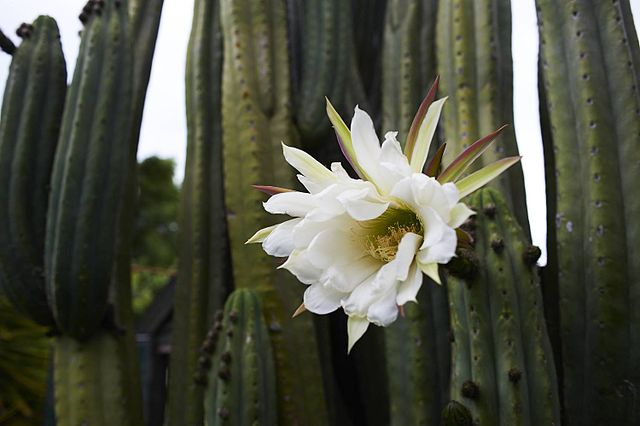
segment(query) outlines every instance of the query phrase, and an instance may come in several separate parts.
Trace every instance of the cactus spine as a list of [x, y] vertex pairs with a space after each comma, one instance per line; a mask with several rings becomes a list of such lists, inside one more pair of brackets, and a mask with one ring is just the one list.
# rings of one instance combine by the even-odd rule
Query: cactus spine
[[259, 299], [254, 291], [247, 289], [238, 289], [232, 293], [226, 303], [222, 321], [216, 321], [204, 347], [214, 350], [212, 357], [205, 399], [206, 425], [245, 425], [249, 424], [270, 425], [278, 424], [276, 418], [276, 387], [274, 362], [268, 330], [263, 317]]
[[58, 327], [66, 334], [78, 339], [88, 339], [99, 327], [107, 308], [109, 287], [115, 254], [116, 224], [129, 163], [129, 141], [131, 117], [131, 78], [132, 64], [130, 40], [128, 30], [126, 2], [111, 1], [104, 3], [92, 3], [90, 15], [84, 30], [77, 64], [66, 102], [58, 148], [53, 169], [45, 248], [45, 262], [48, 296]]
[[194, 382], [197, 364], [199, 346], [205, 335], [207, 325], [211, 323], [212, 313], [221, 308], [230, 286], [229, 260], [222, 178], [221, 80], [222, 64], [222, 42], [220, 28], [218, 2], [198, 0], [195, 5], [192, 31], [188, 47], [186, 78], [186, 90], [188, 137], [187, 161], [182, 189], [181, 223], [181, 248], [173, 327], [168, 416], [170, 424], [201, 424], [203, 417], [203, 388]]
[[547, 224], [551, 236], [549, 261], [558, 269], [548, 284], [558, 295], [555, 305], [559, 319], [561, 367], [566, 424], [635, 424], [640, 418], [638, 391], [640, 384], [640, 316], [637, 302], [640, 288], [640, 265], [635, 254], [640, 243], [640, 200], [636, 183], [640, 177], [638, 139], [640, 134], [639, 51], [628, 0], [602, 2], [585, 0], [565, 2], [537, 0], [540, 32], [542, 73], [551, 140], [546, 139], [548, 162], [555, 165], [555, 182], [548, 180], [548, 192], [555, 221]]
[[449, 297], [452, 333], [452, 351], [451, 398], [463, 401], [470, 409], [477, 424], [482, 425], [560, 425], [559, 404], [553, 358], [544, 320], [539, 282], [534, 265], [540, 253], [527, 245], [524, 233], [510, 213], [504, 199], [493, 189], [483, 189], [472, 196], [468, 204], [478, 212], [470, 227], [475, 239], [475, 254], [480, 261], [476, 276], [465, 280], [450, 276], [447, 283]]
[[58, 136], [66, 91], [66, 68], [56, 21], [46, 16], [41, 16], [23, 32], [24, 40], [13, 56], [12, 62], [2, 105], [2, 120], [0, 124], [0, 285], [15, 307], [35, 321], [43, 325], [53, 325], [53, 318], [46, 299], [43, 257], [49, 180]]
[[[444, 133], [447, 143], [444, 164], [450, 162], [452, 157], [483, 135], [489, 134], [501, 125], [513, 123], [513, 115], [511, 37], [511, 21], [510, 0], [440, 0], [438, 8], [438, 23], [436, 31], [438, 72], [442, 79], [441, 94], [450, 98], [444, 112]], [[528, 232], [528, 222], [522, 168], [520, 163], [491, 184], [503, 193], [523, 228]], [[506, 156], [519, 155], [512, 125], [504, 131], [501, 137], [495, 144], [495, 149], [488, 150], [475, 165], [479, 168]]]
[[255, 288], [262, 298], [266, 320], [269, 326], [276, 360], [278, 392], [278, 417], [281, 424], [327, 424], [326, 406], [314, 329], [311, 317], [307, 315], [294, 319], [289, 318], [301, 301], [303, 287], [285, 271], [275, 270], [273, 263], [259, 248], [246, 246], [244, 242], [256, 230], [268, 224], [261, 208], [262, 196], [250, 185], [265, 182], [289, 187], [293, 185], [293, 175], [289, 167], [283, 167], [281, 141], [291, 144], [295, 142], [291, 124], [288, 55], [284, 3], [280, 0], [222, 0], [221, 5], [221, 19], [223, 31], [224, 49], [222, 105], [225, 196], [235, 286]]

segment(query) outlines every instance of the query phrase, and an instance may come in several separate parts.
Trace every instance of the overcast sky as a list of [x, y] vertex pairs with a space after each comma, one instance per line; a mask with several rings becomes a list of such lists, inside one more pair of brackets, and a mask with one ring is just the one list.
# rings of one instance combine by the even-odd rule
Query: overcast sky
[[[186, 152], [186, 122], [184, 100], [184, 73], [187, 43], [190, 30], [193, 7], [193, 0], [165, 0], [162, 19], [145, 107], [138, 158], [142, 159], [154, 155], [174, 158], [176, 162], [176, 182], [182, 181]], [[513, 35], [512, 42], [514, 65], [514, 94], [515, 128], [523, 164], [533, 243], [541, 247], [543, 251], [542, 263], [546, 260], [546, 206], [544, 194], [544, 171], [538, 112], [537, 81], [537, 63], [538, 41], [534, 0], [512, 0], [513, 28], [517, 28]], [[15, 29], [23, 22], [32, 22], [40, 13], [55, 17], [59, 25], [70, 80], [73, 73], [79, 44], [78, 31], [82, 28], [77, 17], [86, 0], [0, 0], [0, 28], [16, 42]], [[0, 93], [3, 93], [10, 62], [10, 56], [0, 53]], [[630, 0], [635, 18], [639, 16], [640, 0]]]

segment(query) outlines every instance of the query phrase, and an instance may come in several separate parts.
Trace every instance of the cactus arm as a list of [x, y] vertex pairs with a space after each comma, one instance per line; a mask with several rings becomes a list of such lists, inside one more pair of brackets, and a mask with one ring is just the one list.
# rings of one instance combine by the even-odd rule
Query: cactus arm
[[3, 101], [0, 129], [0, 179], [2, 183], [0, 206], [0, 284], [17, 308], [41, 324], [53, 325], [53, 317], [47, 304], [43, 273], [44, 265], [43, 256], [49, 181], [60, 125], [66, 90], [66, 69], [57, 26], [53, 18], [42, 16], [34, 22], [33, 31], [14, 55]]
[[54, 164], [47, 229], [45, 260], [49, 297], [59, 328], [79, 339], [87, 338], [98, 328], [105, 312], [115, 246], [115, 230], [117, 215], [123, 193], [124, 178], [128, 165], [128, 137], [130, 129], [131, 95], [131, 53], [128, 36], [126, 3], [107, 2], [100, 16], [91, 17], [85, 28], [78, 61], [64, 114], [59, 146]]
[[1, 50], [10, 55], [13, 55], [17, 49], [14, 43], [0, 30], [0, 50]]

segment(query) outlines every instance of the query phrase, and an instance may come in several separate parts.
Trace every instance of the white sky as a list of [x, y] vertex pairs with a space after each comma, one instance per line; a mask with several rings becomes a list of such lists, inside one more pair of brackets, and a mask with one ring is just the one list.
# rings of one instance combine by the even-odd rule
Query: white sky
[[[145, 107], [138, 154], [139, 160], [154, 155], [162, 157], [173, 157], [176, 161], [176, 181], [182, 181], [186, 152], [186, 125], [184, 93], [184, 74], [187, 44], [190, 30], [193, 7], [193, 0], [165, 0], [162, 19]], [[534, 0], [511, 0], [514, 31], [512, 41], [514, 65], [514, 93], [515, 127], [525, 175], [525, 182], [533, 243], [541, 247], [543, 252], [541, 263], [546, 263], [546, 212], [544, 170], [538, 111], [537, 82], [537, 64], [538, 38]], [[17, 43], [15, 29], [23, 22], [32, 22], [38, 15], [45, 14], [52, 16], [56, 19], [60, 28], [69, 77], [71, 79], [79, 45], [78, 31], [82, 28], [77, 17], [86, 0], [0, 0], [0, 28]], [[10, 63], [10, 56], [0, 52], [0, 93], [3, 93]], [[634, 17], [638, 20], [640, 12], [640, 0], [630, 0]]]

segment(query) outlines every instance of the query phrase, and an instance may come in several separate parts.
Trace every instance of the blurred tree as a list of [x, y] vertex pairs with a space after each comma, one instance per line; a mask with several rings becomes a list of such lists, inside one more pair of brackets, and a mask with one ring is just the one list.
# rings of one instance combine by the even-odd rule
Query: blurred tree
[[175, 162], [171, 159], [164, 159], [153, 156], [142, 161], [138, 166], [139, 195], [133, 249], [133, 265], [132, 272], [133, 298], [134, 312], [141, 313], [152, 300], [157, 291], [167, 283], [169, 278], [175, 271], [177, 260], [177, 221], [179, 198], [179, 190], [173, 181]]

